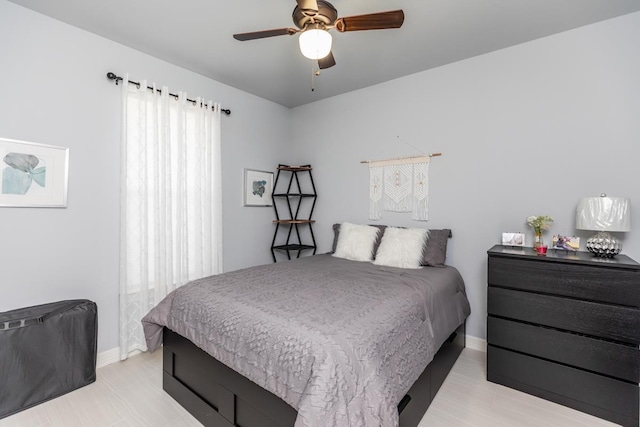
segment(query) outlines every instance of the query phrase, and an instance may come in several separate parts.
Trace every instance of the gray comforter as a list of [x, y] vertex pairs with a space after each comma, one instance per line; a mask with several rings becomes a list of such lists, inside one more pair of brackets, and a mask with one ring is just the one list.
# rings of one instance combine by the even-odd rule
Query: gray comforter
[[218, 360], [284, 400], [299, 412], [295, 427], [362, 426], [398, 426], [397, 405], [451, 332], [464, 321], [470, 311], [461, 276], [453, 267], [427, 267], [417, 270], [398, 269], [336, 258], [329, 255], [318, 255], [297, 260], [245, 269], [197, 280], [180, 287], [169, 295], [142, 320], [149, 350], [153, 351], [161, 345], [163, 325], [181, 334]]

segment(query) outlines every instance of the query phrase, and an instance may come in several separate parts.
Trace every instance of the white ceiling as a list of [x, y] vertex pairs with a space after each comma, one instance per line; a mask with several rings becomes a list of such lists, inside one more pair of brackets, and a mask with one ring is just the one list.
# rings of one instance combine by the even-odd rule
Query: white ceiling
[[295, 26], [290, 16], [296, 4], [295, 0], [117, 0], [102, 1], [81, 0], [9, 0], [15, 3], [183, 67], [229, 85], [289, 107], [297, 106], [553, 34], [640, 10], [640, 0], [331, 0], [340, 17], [399, 9], [406, 13], [403, 28], [397, 29], [340, 33], [333, 31], [333, 50], [337, 65], [322, 72], [315, 80], [315, 91], [311, 91], [312, 70], [313, 62], [304, 58], [299, 52], [296, 35], [241, 42], [231, 38], [236, 33]]

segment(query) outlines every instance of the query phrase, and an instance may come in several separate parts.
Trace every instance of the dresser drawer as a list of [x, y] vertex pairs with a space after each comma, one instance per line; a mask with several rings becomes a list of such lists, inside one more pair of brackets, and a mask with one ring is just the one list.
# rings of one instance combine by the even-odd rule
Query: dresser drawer
[[636, 383], [640, 381], [640, 350], [634, 346], [627, 346], [580, 335], [568, 333], [556, 330], [493, 317], [488, 317], [488, 333], [487, 340], [488, 344], [497, 346], [553, 361], [562, 363]]
[[606, 260], [602, 261], [603, 266], [580, 265], [561, 262], [547, 262], [540, 256], [540, 260], [503, 258], [489, 256], [488, 281], [489, 285], [519, 289], [587, 299], [634, 307], [640, 307], [640, 270], [620, 268], [607, 267]]
[[608, 305], [573, 299], [493, 287], [489, 287], [488, 294], [488, 314], [584, 334], [638, 345], [640, 341], [640, 310], [626, 307]]
[[627, 426], [638, 426], [639, 390], [637, 385], [584, 371], [556, 363], [494, 347], [490, 345], [487, 350], [487, 373], [489, 381], [496, 382], [591, 414]]

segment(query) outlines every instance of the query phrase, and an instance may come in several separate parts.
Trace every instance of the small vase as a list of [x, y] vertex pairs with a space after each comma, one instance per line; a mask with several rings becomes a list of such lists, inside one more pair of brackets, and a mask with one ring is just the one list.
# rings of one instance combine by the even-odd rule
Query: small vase
[[542, 238], [542, 233], [540, 232], [536, 232], [535, 234], [533, 246], [535, 248], [539, 247], [544, 246]]

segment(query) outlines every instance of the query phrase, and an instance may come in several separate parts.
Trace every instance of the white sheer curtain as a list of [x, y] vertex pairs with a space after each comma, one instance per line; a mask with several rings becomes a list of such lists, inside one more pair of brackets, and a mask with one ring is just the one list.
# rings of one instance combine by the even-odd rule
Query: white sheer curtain
[[170, 95], [167, 87], [162, 87], [161, 93], [147, 89], [147, 81], [140, 82], [140, 86], [128, 84], [128, 76], [123, 79], [122, 94], [123, 127], [121, 151], [121, 220], [120, 253], [120, 359], [124, 360], [134, 350], [146, 351], [146, 347], [140, 319], [171, 291], [191, 280], [219, 273], [222, 269], [222, 240], [220, 106], [211, 102], [205, 103], [196, 98], [197, 106], [188, 101], [185, 93], [179, 93], [177, 99]]

